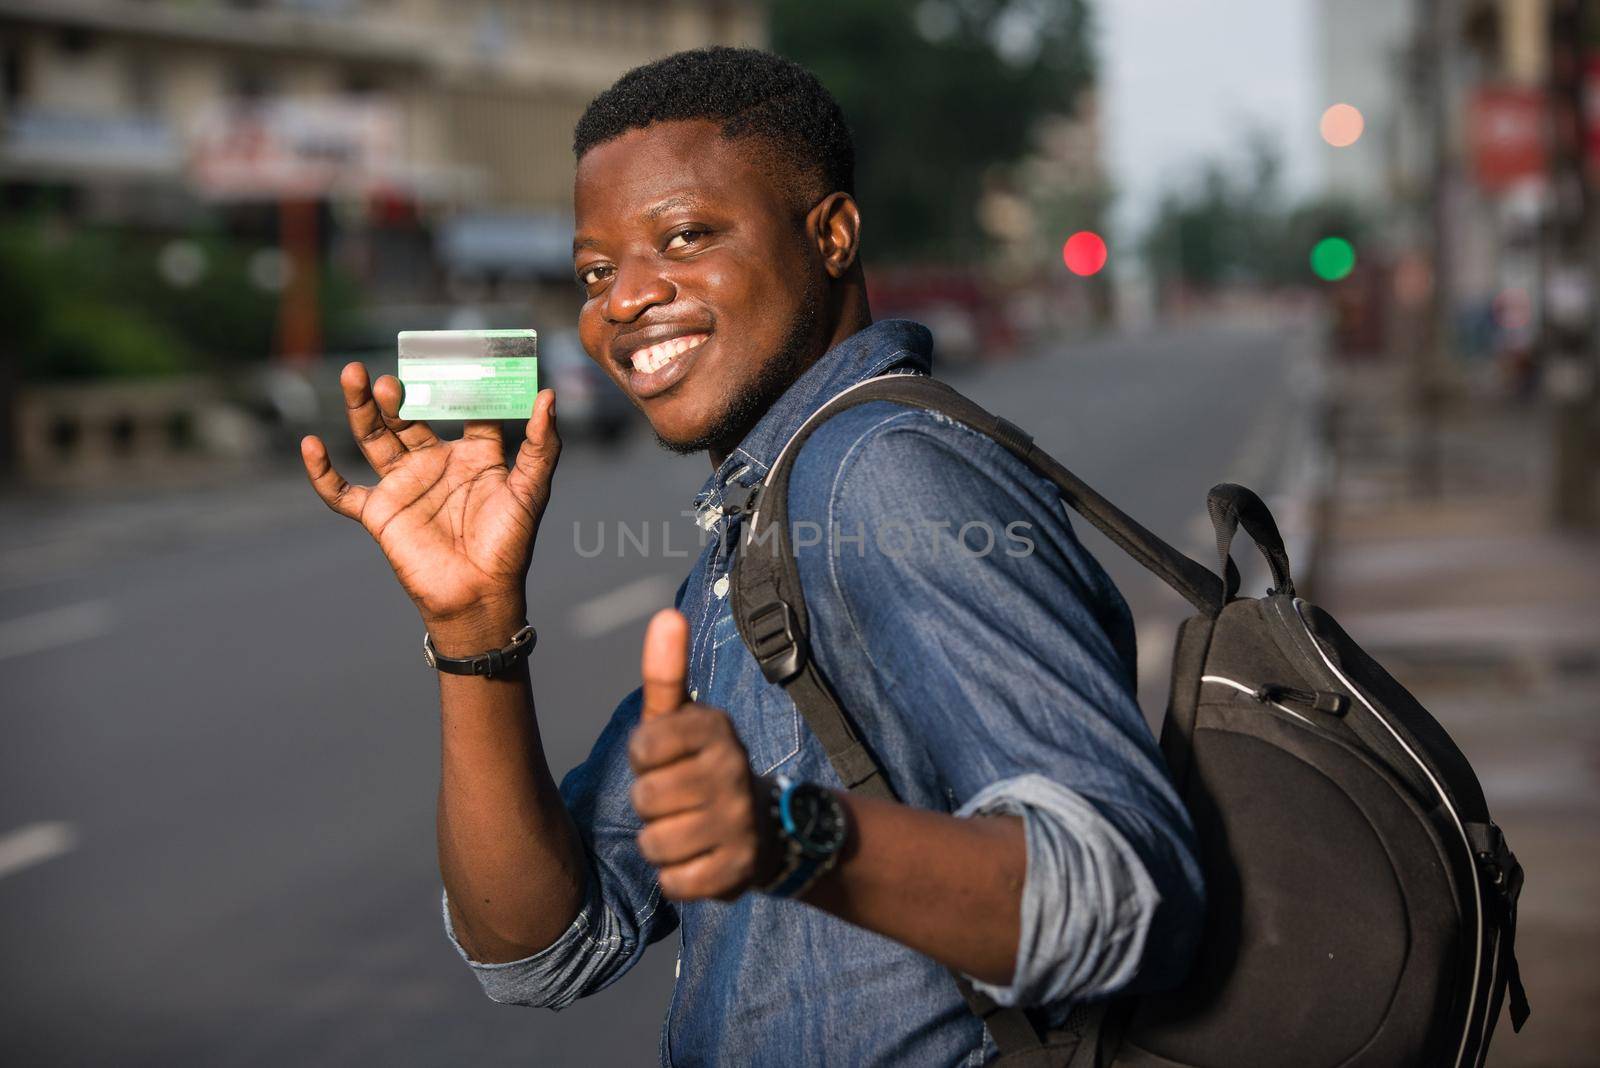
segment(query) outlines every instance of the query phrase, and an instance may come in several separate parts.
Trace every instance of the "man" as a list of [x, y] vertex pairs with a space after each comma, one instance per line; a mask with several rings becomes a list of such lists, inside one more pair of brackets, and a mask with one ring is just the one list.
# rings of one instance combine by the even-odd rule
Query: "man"
[[[630, 72], [593, 102], [576, 129], [574, 273], [585, 294], [579, 329], [586, 349], [642, 410], [665, 448], [708, 453], [714, 471], [694, 500], [709, 540], [675, 600], [648, 625], [640, 686], [622, 701], [587, 760], [556, 786], [541, 749], [526, 663], [492, 678], [441, 675], [443, 766], [437, 825], [447, 930], [492, 999], [560, 1008], [611, 983], [676, 926], [681, 932], [680, 969], [661, 1044], [663, 1064], [980, 1064], [996, 1048], [959, 993], [951, 969], [997, 1000], [1058, 1018], [1076, 1001], [1176, 982], [1188, 964], [1203, 905], [1191, 830], [1135, 702], [1132, 622], [1117, 589], [1074, 537], [1054, 490], [994, 443], [928, 414], [877, 401], [829, 421], [802, 449], [789, 492], [794, 525], [838, 535], [797, 540], [817, 659], [892, 782], [900, 803], [848, 795], [783, 690], [766, 682], [733, 627], [726, 577], [742, 523], [725, 500], [761, 480], [796, 427], [840, 389], [883, 372], [928, 373], [931, 338], [913, 322], [871, 322], [862, 271], [851, 140], [838, 106], [809, 72], [765, 52], [717, 48], [677, 54]], [[525, 576], [559, 452], [552, 394], [542, 391], [509, 471], [492, 424], [471, 424], [455, 443], [398, 418], [401, 384], [351, 363], [341, 376], [355, 436], [382, 480], [354, 488], [332, 470], [321, 441], [304, 439], [304, 462], [320, 496], [373, 533], [420, 612], [439, 656], [465, 657], [502, 647], [526, 623]], [[812, 857], [783, 815], [806, 783], [812, 814], [839, 832]], [[982, 549], [968, 524], [986, 528], [997, 543]], [[906, 546], [885, 547], [888, 529], [907, 532]]]

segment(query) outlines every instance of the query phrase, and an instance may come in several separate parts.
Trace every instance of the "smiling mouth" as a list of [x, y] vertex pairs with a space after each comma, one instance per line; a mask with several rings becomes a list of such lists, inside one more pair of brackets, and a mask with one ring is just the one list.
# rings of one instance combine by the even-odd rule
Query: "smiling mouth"
[[710, 338], [708, 333], [697, 333], [670, 339], [636, 351], [630, 357], [633, 369], [642, 374], [654, 374], [685, 353], [697, 348]]

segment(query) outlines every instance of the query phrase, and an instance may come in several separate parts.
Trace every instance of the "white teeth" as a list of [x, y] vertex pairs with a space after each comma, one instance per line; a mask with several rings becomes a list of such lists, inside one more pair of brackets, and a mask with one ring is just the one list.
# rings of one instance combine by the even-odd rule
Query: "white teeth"
[[697, 347], [707, 339], [708, 335], [701, 334], [684, 337], [674, 338], [635, 352], [631, 358], [634, 369], [642, 373], [654, 373], [671, 360], [685, 352]]

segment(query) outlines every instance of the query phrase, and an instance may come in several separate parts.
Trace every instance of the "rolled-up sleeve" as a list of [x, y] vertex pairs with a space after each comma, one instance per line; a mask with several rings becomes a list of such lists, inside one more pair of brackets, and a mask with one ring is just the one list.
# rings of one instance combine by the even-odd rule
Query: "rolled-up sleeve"
[[994, 783], [958, 808], [956, 816], [1011, 814], [1023, 818], [1028, 859], [1022, 900], [1016, 969], [1011, 983], [1000, 987], [972, 978], [973, 985], [1001, 1005], [1042, 1005], [1073, 998], [1089, 998], [1125, 988], [1134, 979], [1161, 896], [1139, 855], [1117, 827], [1077, 793], [1039, 774], [1029, 774]]
[[963, 814], [1014, 813], [1025, 822], [1028, 859], [1015, 972], [1011, 984], [983, 988], [1001, 1005], [1056, 1005], [1169, 986], [1189, 967], [1204, 911], [1193, 829], [1133, 693], [1136, 670], [1132, 620], [1119, 591], [1073, 533], [1055, 487], [987, 437], [931, 413], [877, 401], [840, 414], [819, 430], [798, 457], [790, 491], [791, 518], [817, 523], [827, 534], [796, 554], [811, 613], [814, 654], [872, 748], [890, 768], [891, 783], [907, 802]]
[[458, 940], [449, 911], [448, 892], [441, 894], [441, 905], [446, 936], [491, 1000], [504, 1004], [563, 1009], [598, 985], [611, 961], [626, 951], [627, 936], [615, 917], [603, 904], [597, 885], [591, 877], [583, 907], [562, 935], [552, 945], [524, 959], [500, 963], [476, 962]]
[[661, 896], [654, 870], [637, 851], [638, 820], [629, 802], [625, 740], [639, 716], [640, 694], [638, 688], [621, 703], [587, 759], [564, 778], [560, 790], [577, 827], [589, 864], [583, 904], [574, 919], [553, 943], [531, 956], [510, 962], [486, 963], [474, 960], [458, 940], [450, 914], [447, 891], [440, 897], [445, 934], [491, 1000], [506, 1004], [562, 1009], [616, 981], [638, 961], [647, 947], [677, 928], [676, 910]]

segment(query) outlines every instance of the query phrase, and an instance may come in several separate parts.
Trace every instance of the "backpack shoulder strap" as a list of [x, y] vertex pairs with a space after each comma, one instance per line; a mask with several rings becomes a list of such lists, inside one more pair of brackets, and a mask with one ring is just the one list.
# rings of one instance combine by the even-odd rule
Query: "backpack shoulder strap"
[[[1131, 556], [1208, 616], [1216, 616], [1226, 601], [1225, 586], [1216, 575], [1150, 532], [1033, 444], [1030, 434], [989, 412], [945, 384], [921, 374], [893, 373], [870, 379], [841, 392], [805, 421], [784, 447], [765, 479], [735, 511], [749, 513], [732, 571], [733, 607], [737, 629], [769, 680], [801, 693], [831, 699], [831, 691], [808, 655], [809, 618], [788, 528], [788, 490], [794, 462], [806, 440], [831, 416], [858, 405], [883, 399], [939, 413], [990, 437], [1057, 486], [1063, 500]], [[838, 768], [842, 779], [853, 788], [866, 786], [869, 776], [853, 762], [851, 744], [839, 732], [811, 725], [820, 738], [838, 737], [838, 753], [851, 766]]]
[[[1058, 487], [1066, 503], [1204, 612], [1215, 615], [1223, 603], [1222, 581], [1148, 531], [1031, 443], [1031, 436], [938, 381], [919, 374], [893, 373], [865, 381], [840, 393], [810, 417], [789, 440], [763, 482], [734, 511], [749, 514], [732, 571], [732, 606], [738, 631], [768, 680], [783, 685], [848, 790], [870, 796], [894, 798], [892, 785], [809, 652], [809, 618], [790, 539], [787, 496], [793, 464], [806, 439], [831, 416], [859, 404], [888, 400], [940, 413], [994, 439]], [[1019, 1064], [1053, 1064], [1093, 1054], [1095, 1028], [1064, 1045], [1059, 1034], [1047, 1044], [1024, 1010], [1001, 1008], [959, 976], [955, 976], [964, 999], [989, 1030], [1005, 1060]]]

